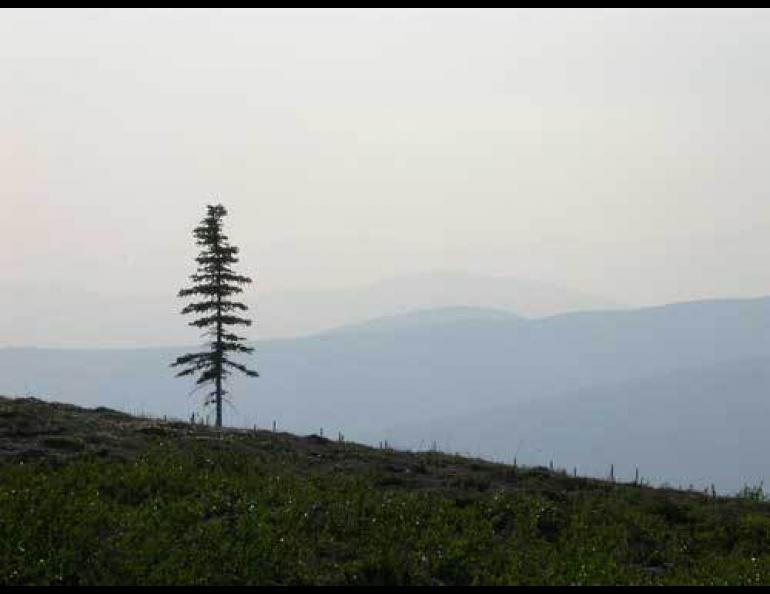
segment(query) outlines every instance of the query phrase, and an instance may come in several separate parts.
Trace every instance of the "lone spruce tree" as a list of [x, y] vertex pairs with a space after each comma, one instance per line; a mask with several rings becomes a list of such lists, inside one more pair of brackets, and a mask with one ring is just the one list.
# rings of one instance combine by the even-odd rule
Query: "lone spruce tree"
[[245, 338], [237, 335], [227, 328], [233, 326], [250, 326], [252, 321], [237, 314], [248, 310], [247, 306], [233, 300], [233, 296], [243, 292], [245, 285], [250, 284], [252, 279], [234, 272], [232, 265], [238, 262], [238, 248], [230, 245], [227, 236], [223, 234], [223, 219], [227, 214], [225, 207], [220, 204], [207, 206], [207, 215], [193, 231], [196, 242], [202, 249], [196, 260], [198, 266], [196, 272], [190, 276], [193, 285], [178, 292], [180, 298], [194, 297], [198, 299], [182, 308], [181, 313], [199, 315], [188, 324], [205, 330], [203, 336], [209, 338], [208, 350], [186, 354], [177, 358], [172, 367], [182, 367], [177, 376], [198, 375], [196, 385], [212, 384], [213, 388], [206, 396], [205, 405], [216, 404], [216, 426], [221, 428], [223, 399], [227, 392], [223, 386], [225, 380], [235, 369], [251, 377], [257, 377], [258, 373], [233, 360], [232, 355], [239, 353], [250, 354], [254, 349], [244, 345]]

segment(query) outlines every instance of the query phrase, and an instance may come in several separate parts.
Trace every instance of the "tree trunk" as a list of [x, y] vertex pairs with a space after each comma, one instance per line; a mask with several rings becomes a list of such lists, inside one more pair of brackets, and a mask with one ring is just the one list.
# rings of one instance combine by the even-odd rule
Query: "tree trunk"
[[222, 388], [221, 371], [216, 380], [216, 427], [221, 429], [222, 423]]
[[[216, 373], [216, 427], [221, 429], [222, 423], [222, 400], [223, 396], [222, 391], [223, 360], [222, 331], [222, 305], [221, 282], [221, 271], [217, 273], [217, 307], [216, 312], [217, 318], [216, 341], [216, 358], [217, 362]], [[219, 233], [216, 233], [216, 241], [217, 251], [219, 251], [220, 245]]]
[[216, 427], [221, 429], [222, 423], [222, 385], [223, 363], [222, 335], [221, 308], [221, 293], [217, 298], [218, 307], [217, 308], [217, 315], [218, 319], [217, 324], [216, 351], [217, 351], [216, 360], [216, 412]]

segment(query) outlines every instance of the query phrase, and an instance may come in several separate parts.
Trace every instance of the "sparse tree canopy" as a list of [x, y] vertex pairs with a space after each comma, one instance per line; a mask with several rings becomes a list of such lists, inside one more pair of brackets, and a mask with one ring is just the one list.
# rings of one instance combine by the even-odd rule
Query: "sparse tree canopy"
[[196, 272], [190, 276], [192, 286], [180, 290], [178, 296], [182, 298], [192, 297], [199, 299], [182, 308], [181, 314], [193, 314], [199, 316], [188, 324], [205, 330], [203, 336], [209, 338], [208, 350], [186, 354], [177, 358], [172, 367], [182, 367], [177, 376], [197, 375], [197, 385], [213, 384], [213, 388], [206, 396], [205, 405], [216, 404], [216, 427], [222, 427], [222, 399], [227, 393], [223, 386], [224, 380], [235, 370], [255, 378], [259, 374], [231, 358], [238, 353], [250, 354], [254, 349], [244, 345], [245, 339], [227, 328], [230, 326], [250, 326], [252, 321], [238, 314], [247, 311], [247, 306], [234, 300], [234, 296], [242, 292], [251, 279], [235, 272], [231, 266], [238, 262], [238, 248], [230, 245], [227, 236], [222, 233], [223, 217], [227, 215], [225, 207], [220, 204], [207, 206], [207, 215], [193, 232], [196, 242], [202, 249], [196, 260], [198, 266]]

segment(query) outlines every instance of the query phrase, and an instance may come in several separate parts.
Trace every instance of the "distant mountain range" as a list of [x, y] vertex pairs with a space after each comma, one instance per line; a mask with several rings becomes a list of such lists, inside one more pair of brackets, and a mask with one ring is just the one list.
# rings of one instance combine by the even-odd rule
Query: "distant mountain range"
[[[254, 381], [237, 379], [232, 383], [233, 407], [228, 413], [230, 423], [268, 427], [276, 420], [279, 428], [300, 433], [345, 434], [347, 438], [375, 444], [383, 440], [402, 447], [430, 447], [434, 441], [440, 448], [535, 464], [554, 464], [592, 474], [606, 474], [613, 463], [619, 476], [629, 476], [638, 465], [642, 474], [657, 481], [732, 489], [770, 478], [770, 432], [762, 430], [770, 413], [770, 298], [695, 302], [632, 310], [579, 312], [532, 320], [497, 309], [470, 307], [435, 308], [386, 317], [301, 338], [259, 341], [253, 363], [262, 376]], [[168, 363], [188, 348], [94, 350], [0, 349], [0, 394], [33, 395], [91, 406], [102, 405], [187, 418], [199, 400], [185, 381], [174, 378]]]
[[379, 317], [399, 315], [418, 310], [464, 307], [499, 309], [510, 311], [525, 317], [542, 317], [573, 311], [622, 308], [623, 305], [605, 298], [544, 282], [507, 276], [487, 276], [455, 272], [435, 272], [396, 277], [369, 285], [338, 290], [281, 292], [259, 296], [255, 305], [259, 317], [260, 331], [265, 336], [293, 336], [322, 331], [353, 323], [360, 323]]
[[[465, 306], [502, 309], [527, 317], [538, 317], [571, 311], [622, 307], [615, 302], [551, 284], [512, 277], [498, 277], [449, 272], [436, 272], [397, 277], [369, 285], [320, 291], [294, 291], [264, 292], [259, 277], [243, 297], [256, 321], [253, 332], [264, 338], [292, 337], [311, 334], [380, 317], [406, 313], [413, 310]], [[0, 310], [15, 313], [0, 318], [0, 346], [105, 347], [121, 347], [181, 344], [194, 336], [177, 313], [183, 304], [176, 296], [176, 289], [169, 289], [168, 294], [140, 293], [132, 294], [56, 286], [5, 286], [0, 290]], [[180, 286], [185, 283], [186, 278], [179, 278]]]

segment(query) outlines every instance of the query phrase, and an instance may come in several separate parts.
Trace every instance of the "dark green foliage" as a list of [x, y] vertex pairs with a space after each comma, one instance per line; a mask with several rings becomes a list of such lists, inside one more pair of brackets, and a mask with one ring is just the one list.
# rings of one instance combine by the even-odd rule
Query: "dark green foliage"
[[[524, 584], [696, 584], [727, 585], [770, 584], [770, 504], [755, 498], [716, 498], [702, 494], [571, 477], [544, 469], [516, 468], [434, 452], [410, 453], [264, 431], [217, 431], [205, 427], [122, 416], [112, 411], [90, 411], [31, 400], [0, 400], [0, 435], [0, 584], [140, 585], [155, 584], [353, 584], [415, 585]], [[103, 450], [92, 449], [92, 442], [105, 444]], [[24, 434], [12, 428], [23, 421]]]
[[222, 385], [233, 369], [252, 377], [258, 376], [257, 372], [232, 359], [232, 355], [239, 353], [246, 354], [253, 352], [253, 348], [245, 346], [245, 338], [227, 330], [229, 326], [251, 326], [251, 320], [237, 314], [248, 310], [247, 306], [233, 300], [233, 296], [243, 292], [245, 285], [251, 283], [251, 279], [235, 272], [231, 266], [238, 262], [238, 248], [230, 245], [227, 237], [223, 232], [223, 219], [227, 214], [225, 207], [220, 204], [207, 206], [207, 215], [193, 232], [197, 245], [203, 249], [196, 259], [198, 266], [196, 273], [191, 275], [193, 286], [179, 290], [179, 297], [193, 297], [201, 299], [186, 305], [180, 313], [199, 315], [188, 324], [205, 330], [204, 335], [210, 339], [207, 350], [181, 356], [171, 365], [183, 367], [177, 376], [197, 375], [196, 384], [201, 385], [212, 384], [213, 388], [206, 396], [206, 404], [214, 404], [216, 408], [216, 427], [222, 427], [222, 401], [227, 392]]
[[770, 584], [770, 554], [767, 543], [770, 517], [767, 507], [743, 508], [738, 501], [710, 501], [682, 497], [691, 523], [672, 524], [648, 500], [667, 499], [673, 495], [620, 486], [607, 492], [588, 488], [557, 497], [521, 473], [524, 484], [515, 489], [496, 488], [480, 494], [473, 486], [468, 496], [448, 485], [426, 488], [382, 487], [365, 474], [319, 469], [299, 472], [297, 453], [263, 442], [252, 455], [241, 451], [236, 443], [162, 440], [135, 460], [109, 461], [86, 456], [56, 468], [41, 462], [20, 465], [0, 464], [0, 584], [374, 584], [393, 585], [416, 584]]

